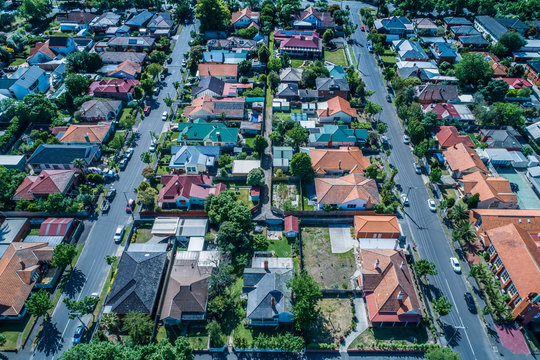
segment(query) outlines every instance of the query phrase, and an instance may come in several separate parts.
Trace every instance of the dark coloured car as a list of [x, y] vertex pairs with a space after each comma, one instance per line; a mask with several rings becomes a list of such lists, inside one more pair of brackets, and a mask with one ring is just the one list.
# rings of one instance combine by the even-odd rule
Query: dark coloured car
[[170, 57], [167, 59], [167, 63], [170, 64], [171, 64], [173, 60], [172, 57]]
[[475, 302], [473, 296], [468, 292], [466, 292], [464, 296], [466, 303], [468, 308], [471, 313], [476, 313], [477, 311]]
[[392, 99], [390, 95], [387, 95], [386, 98], [387, 102], [391, 103], [392, 101]]
[[77, 327], [73, 336], [73, 344], [79, 344], [83, 336], [85, 331], [85, 327], [82, 325], [81, 325]]
[[113, 200], [116, 195], [116, 190], [113, 188], [112, 188], [107, 192], [106, 199], [110, 201]]
[[119, 163], [119, 166], [120, 170], [124, 170], [127, 167], [128, 159], [124, 157], [124, 159], [123, 157]]

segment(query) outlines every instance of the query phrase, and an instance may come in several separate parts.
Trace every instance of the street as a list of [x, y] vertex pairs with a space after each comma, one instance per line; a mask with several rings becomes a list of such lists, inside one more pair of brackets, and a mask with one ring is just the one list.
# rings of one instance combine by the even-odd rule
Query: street
[[[33, 358], [38, 359], [54, 359], [71, 347], [74, 330], [80, 325], [79, 319], [70, 320], [68, 311], [62, 301], [65, 296], [78, 300], [95, 292], [100, 293], [110, 269], [105, 260], [106, 255], [121, 255], [123, 247], [112, 241], [116, 227], [123, 224], [128, 225], [131, 221], [131, 216], [125, 212], [126, 198], [137, 199], [134, 190], [143, 179], [141, 173], [143, 168], [147, 166], [140, 159], [141, 153], [147, 151], [151, 141], [151, 131], [159, 135], [166, 123], [161, 120], [162, 113], [169, 110], [162, 100], [168, 96], [174, 98], [175, 90], [172, 84], [175, 81], [181, 81], [182, 71], [181, 62], [184, 58], [184, 54], [189, 52], [190, 31], [195, 29], [194, 25], [188, 25], [179, 30], [172, 54], [173, 62], [168, 65], [169, 72], [164, 81], [160, 83], [161, 91], [158, 97], [151, 101], [152, 110], [149, 116], [143, 117], [143, 121], [137, 124], [134, 129], [139, 135], [134, 148], [134, 153], [125, 170], [120, 172], [119, 179], [112, 185], [118, 192], [107, 214], [99, 215], [95, 221], [89, 220], [86, 225], [91, 228], [85, 242], [84, 248], [74, 270], [52, 315], [50, 322], [44, 324], [44, 329], [34, 351]], [[26, 348], [18, 355], [31, 351], [31, 338]], [[28, 359], [30, 356], [22, 357]]]

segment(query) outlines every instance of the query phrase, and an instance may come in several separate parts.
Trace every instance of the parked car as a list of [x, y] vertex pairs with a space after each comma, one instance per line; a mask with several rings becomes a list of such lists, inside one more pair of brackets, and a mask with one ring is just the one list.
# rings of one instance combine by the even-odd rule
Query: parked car
[[401, 194], [400, 196], [402, 203], [404, 206], [408, 206], [409, 204], [409, 200], [407, 195], [405, 194]]
[[363, 24], [360, 28], [361, 31], [365, 31], [365, 27]]
[[85, 332], [85, 328], [86, 329], [84, 325], [81, 325], [76, 328], [76, 329], [73, 336], [73, 344], [79, 344]]
[[419, 165], [415, 162], [413, 162], [413, 165], [415, 169], [416, 174], [421, 174], [421, 169], [420, 165]]
[[116, 189], [114, 188], [112, 188], [108, 190], [106, 197], [107, 200], [112, 201], [116, 195]]
[[135, 201], [133, 199], [129, 199], [127, 204], [126, 205], [126, 212], [131, 213], [133, 210], [135, 205]]
[[119, 225], [121, 226], [118, 226], [114, 235], [113, 239], [115, 243], [121, 242], [122, 239], [125, 231], [125, 226], [123, 225]]
[[149, 147], [149, 152], [151, 152], [151, 153], [155, 151], [156, 149], [156, 145], [153, 141]]
[[165, 80], [165, 73], [161, 73], [160, 78], [161, 81]]
[[120, 160], [119, 165], [120, 170], [124, 170], [126, 167], [128, 162], [128, 158], [125, 157]]
[[461, 269], [459, 261], [455, 257], [451, 257], [450, 260], [452, 268], [455, 273], [461, 273]]
[[181, 65], [183, 66], [181, 67], [186, 67], [187, 63], [188, 62], [184, 59], [183, 58]]
[[168, 112], [166, 111], [165, 110], [162, 114], [162, 121], [167, 121], [168, 117]]
[[128, 148], [125, 153], [125, 157], [129, 159], [131, 159], [132, 156], [134, 152], [134, 149], [132, 148]]
[[428, 199], [427, 204], [428, 202], [428, 208], [431, 210], [429, 211], [435, 212], [436, 210], [436, 206], [435, 202], [431, 199]]
[[476, 305], [473, 296], [468, 292], [467, 291], [464, 295], [465, 300], [468, 308], [471, 313], [476, 313], [477, 311]]
[[158, 96], [160, 92], [160, 88], [158, 87], [154, 89], [154, 96]]
[[386, 95], [386, 98], [387, 102], [391, 103], [392, 101], [392, 99], [390, 95]]
[[110, 202], [106, 199], [102, 202], [101, 207], [101, 212], [106, 213], [104, 212], [108, 212], [110, 209]]
[[169, 57], [167, 60], [167, 64], [171, 64], [173, 60], [172, 57]]
[[405, 144], [409, 144], [410, 143], [410, 139], [409, 136], [405, 135], [403, 137], [403, 141]]
[[388, 145], [386, 144], [388, 144], [388, 140], [387, 136], [383, 135], [381, 138], [382, 140], [382, 144]]
[[149, 115], [151, 111], [151, 108], [148, 104], [146, 107], [145, 105], [144, 112], [145, 116], [148, 116]]

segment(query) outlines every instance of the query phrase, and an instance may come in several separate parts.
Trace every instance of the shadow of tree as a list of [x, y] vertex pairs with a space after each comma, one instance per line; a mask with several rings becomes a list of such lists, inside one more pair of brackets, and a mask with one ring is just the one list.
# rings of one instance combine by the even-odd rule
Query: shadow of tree
[[494, 339], [497, 343], [500, 343], [500, 340], [498, 334], [496, 330], [489, 326], [486, 327], [488, 335], [489, 336]]
[[62, 280], [62, 284], [63, 288], [62, 293], [70, 298], [76, 295], [83, 287], [86, 281], [86, 277], [83, 272], [76, 268], [68, 272], [70, 273], [65, 274]]
[[462, 338], [460, 331], [459, 330], [461, 329], [456, 328], [452, 325], [444, 323], [442, 323], [442, 328], [449, 346], [453, 347], [457, 346], [460, 342]]
[[47, 357], [52, 358], [49, 356], [58, 352], [62, 349], [63, 345], [61, 333], [57, 328], [56, 324], [51, 323], [49, 319], [43, 325], [43, 327], [40, 333], [39, 339], [37, 343], [37, 350], [44, 353]]

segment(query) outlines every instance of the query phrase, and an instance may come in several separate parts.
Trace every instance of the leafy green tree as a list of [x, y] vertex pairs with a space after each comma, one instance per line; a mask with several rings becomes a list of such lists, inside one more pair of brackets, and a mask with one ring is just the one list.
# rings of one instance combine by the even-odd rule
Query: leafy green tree
[[277, 72], [281, 69], [282, 65], [282, 63], [280, 59], [274, 56], [272, 56], [267, 65], [267, 68], [271, 71]]
[[256, 185], [263, 185], [265, 182], [265, 178], [263, 170], [259, 167], [260, 168], [255, 168], [250, 170], [247, 176], [247, 185], [253, 186]]
[[200, 27], [201, 31], [214, 30], [225, 30], [229, 24], [231, 19], [231, 14], [226, 4], [223, 0], [197, 0], [195, 7], [195, 15], [202, 25]]
[[267, 46], [266, 45], [262, 45], [258, 50], [258, 58], [261, 63], [268, 63], [269, 60], [271, 55], [269, 50]]
[[424, 140], [415, 146], [414, 147], [413, 152], [417, 157], [422, 158], [424, 157], [427, 152], [428, 148], [428, 144], [429, 145], [427, 140]]
[[364, 111], [367, 115], [368, 114], [370, 120], [372, 120], [374, 116], [378, 113], [382, 111], [382, 106], [378, 104], [374, 103], [370, 101], [367, 101], [367, 103], [364, 109]]
[[290, 66], [291, 64], [290, 56], [289, 56], [287, 52], [283, 52], [285, 53], [281, 54], [279, 58], [280, 58], [281, 62], [282, 63], [281, 68], [286, 68]]
[[510, 54], [518, 50], [523, 46], [527, 43], [526, 42], [524, 38], [517, 32], [513, 31], [509, 31], [505, 33], [499, 38], [499, 43], [500, 43], [505, 46], [507, 50], [507, 54]]
[[42, 21], [48, 17], [49, 13], [49, 4], [44, 0], [23, 0], [21, 4], [18, 9], [19, 13], [25, 18], [31, 22], [35, 22]]
[[152, 161], [152, 155], [149, 151], [141, 153], [141, 161], [146, 164], [150, 164]]
[[232, 157], [228, 154], [221, 154], [218, 159], [218, 166], [221, 168], [223, 168], [227, 166], [228, 165], [232, 164], [233, 161]]
[[503, 101], [509, 88], [508, 83], [502, 80], [493, 80], [489, 82], [485, 86], [480, 89], [480, 92], [483, 96], [485, 101], [489, 104], [491, 104], [495, 102], [499, 102]]
[[255, 139], [254, 140], [254, 145], [255, 151], [261, 155], [263, 154], [265, 150], [268, 146], [269, 145], [267, 139], [264, 137], [260, 135], [256, 135]]
[[438, 114], [434, 111], [428, 111], [424, 116], [421, 122], [421, 123], [427, 131], [428, 131], [432, 130], [435, 126], [439, 125], [439, 123]]
[[69, 74], [64, 81], [67, 89], [71, 95], [76, 96], [82, 95], [86, 93], [90, 84], [90, 80], [85, 77], [86, 76], [75, 74]]
[[137, 194], [137, 200], [141, 202], [145, 208], [149, 209], [153, 209], [155, 204], [156, 196], [158, 194], [157, 190], [151, 187], [148, 187], [148, 188], [142, 191], [138, 191]]
[[312, 183], [314, 175], [314, 171], [312, 167], [311, 160], [310, 156], [307, 153], [301, 152], [294, 154], [291, 161], [290, 166], [290, 170], [293, 175], [298, 177], [305, 183]]
[[174, 102], [175, 101], [171, 98], [167, 96], [168, 97], [163, 98], [163, 102], [170, 108]]
[[147, 94], [152, 94], [154, 90], [154, 81], [150, 78], [146, 78], [141, 80], [139, 85], [142, 90]]
[[47, 314], [49, 310], [53, 308], [53, 305], [50, 299], [49, 293], [45, 289], [41, 289], [38, 291], [33, 293], [28, 299], [25, 306], [28, 313], [37, 317], [43, 316]]
[[0, 208], [7, 209], [7, 205], [10, 201], [15, 191], [22, 182], [26, 176], [26, 173], [21, 171], [17, 169], [8, 169], [3, 166], [0, 166]]
[[163, 70], [163, 66], [157, 63], [153, 63], [147, 66], [146, 72], [152, 76], [153, 77], [155, 77], [160, 74]]
[[388, 128], [387, 124], [381, 122], [377, 124], [377, 130], [379, 134], [383, 134], [387, 132]]
[[268, 247], [268, 240], [264, 234], [256, 234], [253, 238], [253, 246], [255, 250], [261, 251], [265, 251]]
[[492, 105], [493, 116], [495, 124], [500, 125], [505, 125], [520, 126], [524, 124], [523, 113], [522, 107], [516, 104], [505, 102], [499, 102]]
[[325, 45], [328, 45], [330, 42], [334, 37], [334, 33], [332, 29], [327, 29], [323, 34], [322, 40]]
[[187, 0], [177, 0], [175, 1], [176, 5], [175, 12], [177, 18], [182, 22], [191, 18], [192, 14], [192, 11], [190, 6], [190, 2]]
[[149, 315], [133, 311], [129, 311], [125, 317], [123, 323], [123, 331], [127, 332], [130, 338], [131, 342], [135, 345], [145, 345], [149, 343], [153, 330], [154, 324]]
[[99, 301], [99, 297], [93, 297], [87, 296], [79, 300], [72, 300], [66, 296], [63, 301], [70, 313], [68, 318], [73, 319], [78, 318], [82, 322], [79, 317], [89, 314], [93, 313], [96, 306]]
[[301, 146], [306, 144], [309, 140], [309, 136], [308, 131], [301, 126], [296, 122], [295, 125], [290, 129], [286, 131], [285, 136], [286, 142], [296, 149], [297, 149]]
[[469, 218], [469, 214], [466, 207], [461, 203], [457, 203], [449, 212], [449, 218], [455, 223], [466, 220]]
[[463, 55], [463, 59], [455, 65], [455, 76], [457, 77], [461, 84], [466, 85], [477, 86], [486, 83], [490, 79], [493, 74], [493, 70], [488, 62], [487, 62], [479, 55], [473, 55], [469, 53]]
[[319, 314], [316, 306], [318, 302], [322, 297], [322, 292], [319, 285], [313, 280], [310, 275], [304, 272], [299, 275], [295, 276], [287, 285], [294, 293], [293, 313], [295, 317], [295, 328], [299, 331], [306, 333]]
[[153, 179], [155, 176], [155, 172], [153, 168], [149, 166], [144, 168], [143, 167], [142, 173], [143, 177], [144, 177], [147, 179]]
[[[217, 236], [217, 242], [222, 253], [231, 257], [233, 262], [237, 265], [240, 265], [235, 261], [238, 256], [249, 252], [251, 248], [251, 242], [247, 233], [243, 231], [241, 224], [233, 221], [224, 221], [219, 228]], [[249, 223], [251, 224], [251, 219], [249, 219]]]
[[480, 195], [479, 193], [475, 193], [475, 194], [469, 197], [464, 200], [466, 203], [469, 210], [477, 208], [479, 200], [480, 200]]
[[430, 348], [425, 352], [424, 357], [427, 360], [458, 360], [460, 359], [460, 355], [458, 353], [454, 353], [450, 348], [446, 347], [434, 347]]
[[101, 57], [98, 53], [91, 53], [84, 51], [72, 53], [66, 56], [66, 63], [68, 71], [76, 73], [94, 73], [103, 66], [103, 61]]
[[424, 126], [416, 119], [411, 119], [408, 124], [407, 127], [407, 131], [411, 139], [414, 144], [418, 144], [423, 140], [425, 139], [426, 135]]
[[4, 336], [6, 335], [0, 334], [0, 347], [5, 345], [5, 344], [7, 341], [6, 337]]
[[435, 264], [429, 261], [424, 259], [419, 259], [414, 265], [414, 267], [419, 277], [423, 277], [427, 275], [437, 275], [438, 273]]
[[242, 60], [238, 65], [238, 71], [240, 75], [247, 75], [251, 70], [252, 65], [250, 60]]
[[446, 297], [443, 296], [433, 301], [433, 305], [435, 312], [441, 316], [442, 316], [446, 315], [450, 313], [452, 309], [452, 304], [448, 301]]
[[471, 243], [477, 240], [475, 230], [471, 223], [466, 220], [461, 222], [457, 223], [452, 232], [453, 240], [457, 241], [461, 239], [468, 243]]
[[69, 265], [72, 267], [72, 262], [75, 257], [77, 252], [74, 244], [60, 244], [55, 247], [53, 251], [53, 255], [52, 266], [60, 268], [63, 268]]
[[22, 102], [17, 102], [15, 105], [14, 111], [19, 120], [26, 124], [39, 122], [40, 123], [51, 123], [57, 116], [58, 109], [56, 105], [42, 93], [38, 93], [34, 94], [30, 94], [25, 97]]
[[440, 181], [442, 175], [442, 171], [439, 167], [435, 167], [434, 169], [433, 167], [429, 175], [430, 182], [435, 183], [439, 181]]
[[523, 155], [528, 156], [533, 155], [533, 151], [531, 147], [529, 146], [524, 146], [522, 149], [522, 151]]

